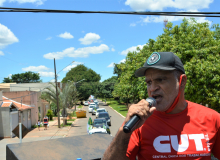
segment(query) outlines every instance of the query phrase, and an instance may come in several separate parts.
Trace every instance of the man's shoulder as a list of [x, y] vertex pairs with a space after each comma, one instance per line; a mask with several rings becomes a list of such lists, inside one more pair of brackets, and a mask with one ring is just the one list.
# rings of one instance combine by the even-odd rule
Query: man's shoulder
[[216, 111], [208, 107], [204, 106], [200, 104], [189, 101], [187, 101], [188, 105], [189, 112], [190, 111], [197, 112], [198, 113], [213, 114], [219, 115], [220, 114]]

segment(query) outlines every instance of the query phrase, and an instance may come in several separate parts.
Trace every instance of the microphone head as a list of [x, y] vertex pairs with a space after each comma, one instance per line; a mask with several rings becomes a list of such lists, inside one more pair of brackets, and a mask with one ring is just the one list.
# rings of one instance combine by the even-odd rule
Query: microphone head
[[152, 106], [156, 106], [157, 103], [155, 99], [151, 97], [149, 97], [145, 100], [149, 103], [150, 107]]

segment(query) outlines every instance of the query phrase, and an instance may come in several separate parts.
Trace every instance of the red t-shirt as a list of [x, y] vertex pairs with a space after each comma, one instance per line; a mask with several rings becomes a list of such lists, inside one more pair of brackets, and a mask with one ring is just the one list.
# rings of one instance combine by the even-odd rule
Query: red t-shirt
[[132, 134], [129, 143], [126, 156], [127, 155], [131, 160], [135, 160], [135, 157], [138, 156], [138, 160], [147, 160], [151, 159], [155, 160], [168, 159], [188, 159], [207, 160], [211, 160], [211, 153], [213, 153], [215, 157], [220, 159], [220, 133], [219, 129], [220, 125], [220, 114], [217, 112], [211, 109], [195, 103], [188, 101], [188, 106], [185, 110], [177, 114], [167, 114], [163, 112], [154, 111], [153, 115], [148, 118], [142, 127], [138, 128]]

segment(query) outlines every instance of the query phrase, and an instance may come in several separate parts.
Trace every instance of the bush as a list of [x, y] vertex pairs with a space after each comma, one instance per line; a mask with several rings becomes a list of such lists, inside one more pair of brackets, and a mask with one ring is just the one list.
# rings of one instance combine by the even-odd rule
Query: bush
[[48, 116], [49, 120], [53, 120], [53, 114], [52, 110], [48, 110], [46, 115]]

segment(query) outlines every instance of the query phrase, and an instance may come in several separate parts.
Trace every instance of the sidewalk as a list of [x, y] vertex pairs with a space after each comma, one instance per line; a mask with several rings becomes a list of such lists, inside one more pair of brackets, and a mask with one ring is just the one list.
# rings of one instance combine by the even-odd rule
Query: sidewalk
[[[48, 140], [50, 139], [63, 138], [67, 136], [69, 131], [71, 127], [72, 126], [66, 127], [64, 127], [58, 128], [58, 120], [53, 120], [55, 121], [49, 121], [49, 128], [46, 130], [44, 130], [44, 127], [41, 127], [39, 132], [38, 128], [35, 128], [30, 131], [22, 140], [22, 143], [34, 141]], [[6, 145], [9, 144], [16, 143], [20, 143], [20, 139], [17, 137], [13, 137], [15, 138], [7, 138], [0, 140], [0, 160], [6, 160]], [[60, 120], [60, 124], [62, 124], [63, 120]]]
[[[46, 131], [45, 129], [44, 131], [44, 127], [40, 127], [40, 132], [37, 127], [33, 129], [22, 139], [22, 143], [34, 141], [38, 141], [45, 140], [60, 138], [70, 137], [73, 136], [84, 135], [88, 134], [87, 131], [87, 125], [89, 116], [86, 117], [88, 118], [81, 118], [77, 119], [74, 121], [68, 121], [73, 123], [72, 126], [58, 128], [58, 120], [49, 121], [49, 126]], [[16, 143], [20, 143], [20, 139], [17, 137], [12, 138], [0, 139], [0, 160], [6, 160], [6, 145], [9, 144]], [[62, 117], [60, 117], [60, 126], [63, 122]]]

